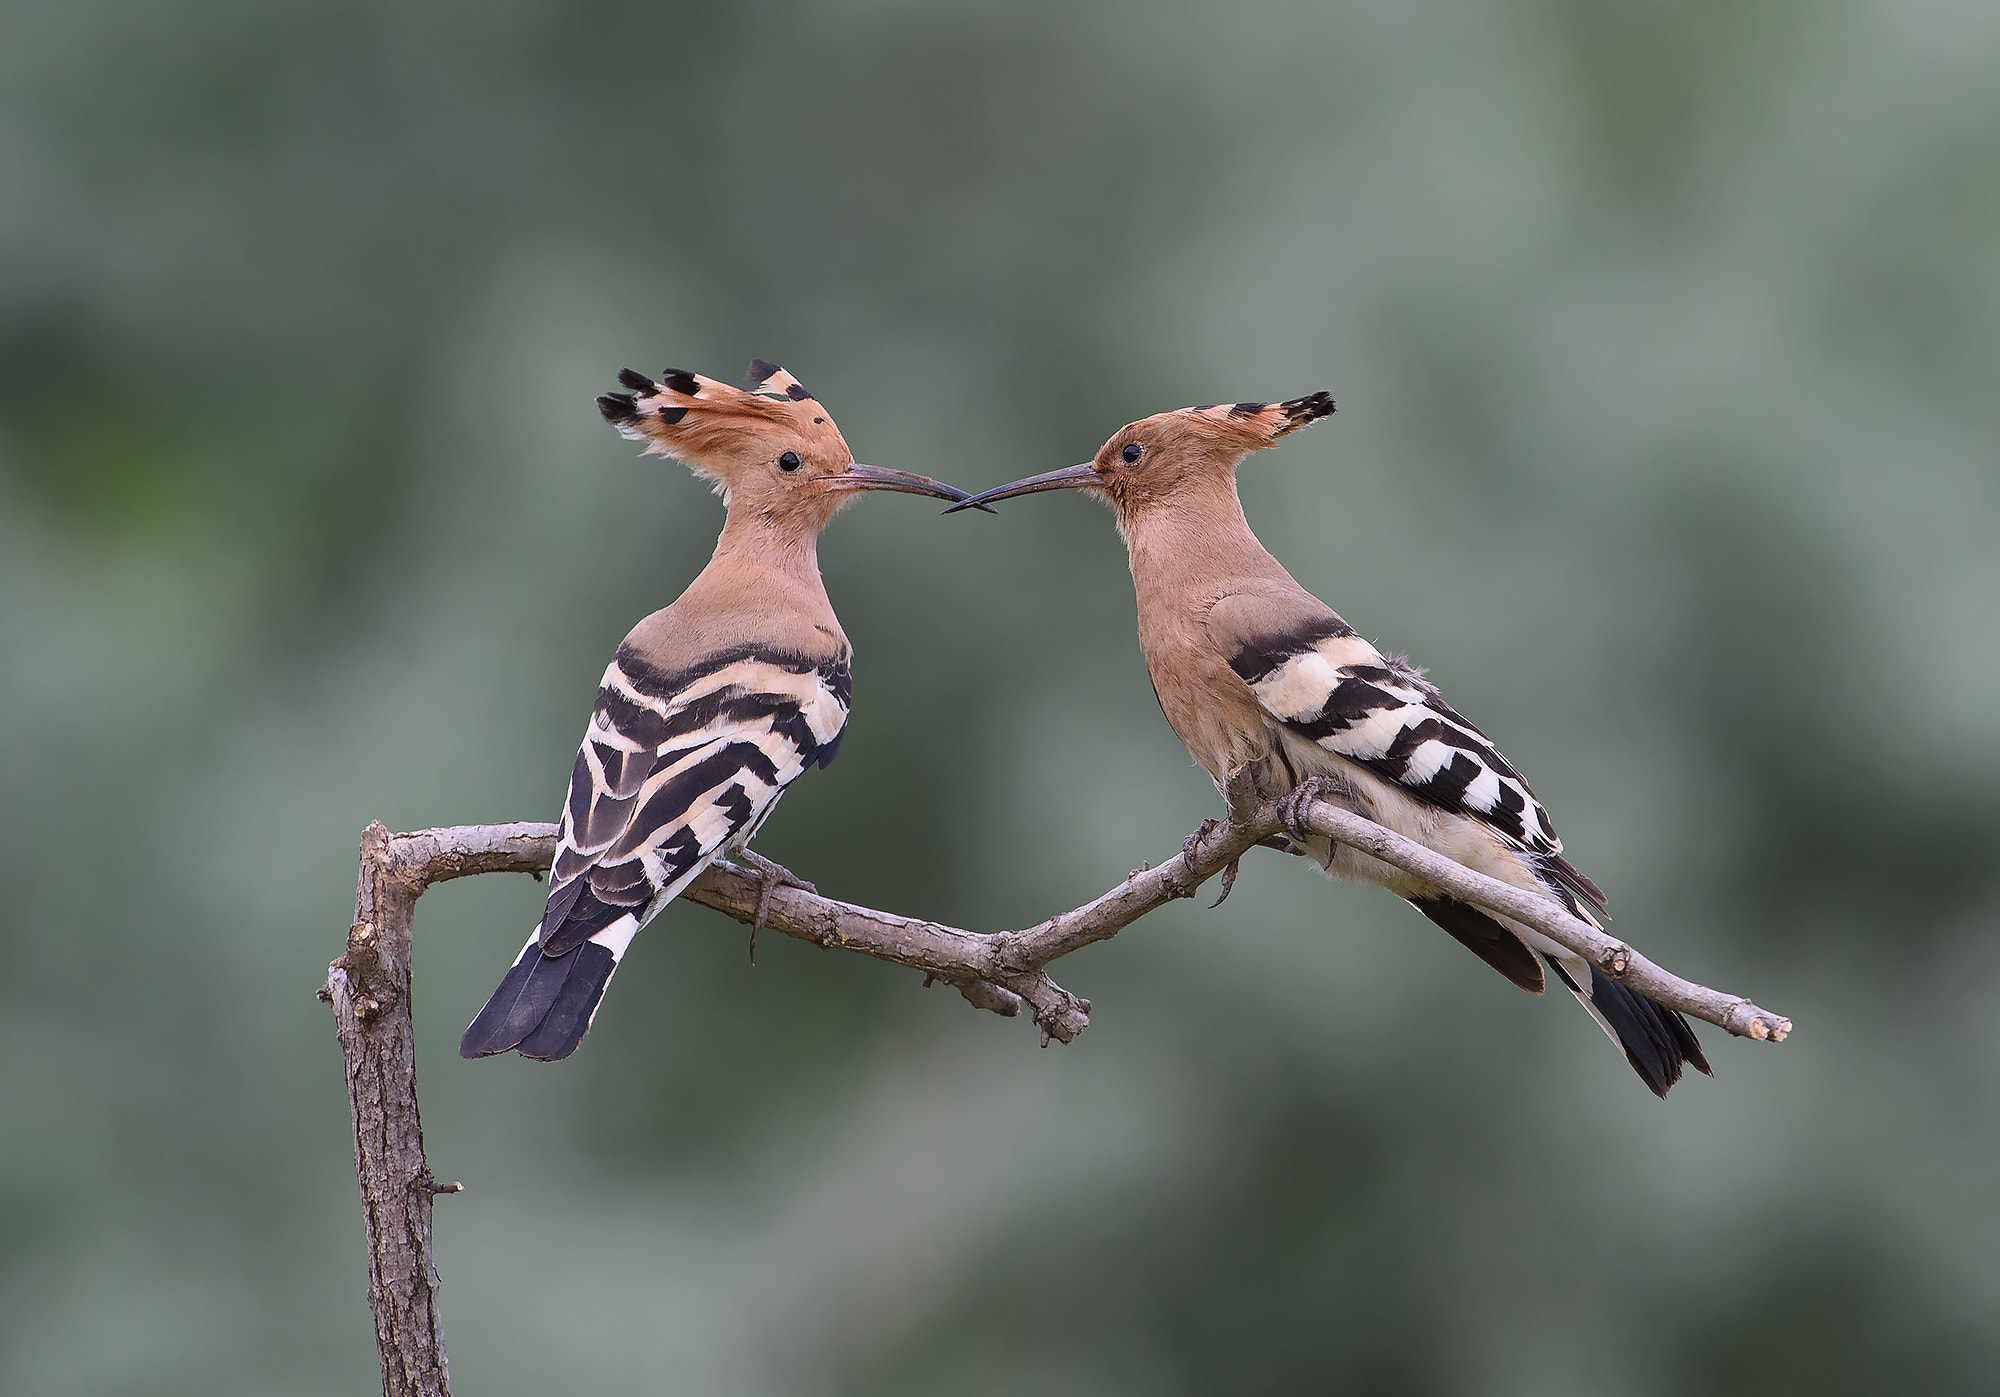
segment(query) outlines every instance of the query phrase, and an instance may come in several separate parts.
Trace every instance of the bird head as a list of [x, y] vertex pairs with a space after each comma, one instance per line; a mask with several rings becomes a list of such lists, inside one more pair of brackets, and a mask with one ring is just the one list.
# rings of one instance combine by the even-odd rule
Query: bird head
[[657, 382], [627, 368], [618, 377], [628, 392], [607, 394], [596, 399], [602, 415], [626, 437], [645, 443], [648, 453], [672, 456], [715, 485], [734, 517], [739, 511], [814, 532], [863, 491], [882, 490], [922, 494], [953, 501], [966, 500], [966, 492], [924, 476], [857, 463], [826, 409], [788, 371], [761, 360], [753, 360], [748, 371], [752, 389], [741, 389], [698, 374], [669, 368]]
[[1127, 425], [1114, 434], [1088, 462], [1012, 482], [960, 501], [944, 512], [982, 506], [1000, 499], [1041, 491], [1073, 488], [1096, 492], [1113, 506], [1122, 522], [1140, 517], [1156, 507], [1169, 506], [1203, 482], [1230, 482], [1236, 467], [1249, 453], [1274, 445], [1281, 437], [1336, 410], [1330, 395], [1322, 392], [1280, 403], [1243, 402], [1189, 408], [1158, 414]]

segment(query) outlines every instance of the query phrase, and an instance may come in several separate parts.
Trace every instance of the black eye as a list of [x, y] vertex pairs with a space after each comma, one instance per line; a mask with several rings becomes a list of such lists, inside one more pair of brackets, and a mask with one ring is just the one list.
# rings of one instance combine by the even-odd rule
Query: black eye
[[1128, 463], [1136, 462], [1142, 454], [1142, 447], [1136, 443], [1125, 445], [1121, 453], [1122, 459]]
[[778, 463], [781, 470], [788, 472], [796, 471], [801, 465], [800, 459], [796, 452], [787, 450], [778, 459]]

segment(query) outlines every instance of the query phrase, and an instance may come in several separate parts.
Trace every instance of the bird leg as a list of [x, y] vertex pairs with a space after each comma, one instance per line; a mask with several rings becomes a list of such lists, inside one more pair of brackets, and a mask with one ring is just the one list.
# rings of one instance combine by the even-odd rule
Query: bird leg
[[791, 886], [817, 896], [816, 886], [792, 873], [782, 865], [744, 846], [734, 852], [732, 860], [758, 874], [760, 885], [759, 897], [750, 937], [749, 950], [751, 962], [754, 966], [757, 934], [765, 924], [774, 892], [780, 886]]
[[1219, 785], [1232, 818], [1239, 821], [1247, 821], [1254, 815], [1258, 802], [1256, 767], [1248, 762], [1229, 770]]

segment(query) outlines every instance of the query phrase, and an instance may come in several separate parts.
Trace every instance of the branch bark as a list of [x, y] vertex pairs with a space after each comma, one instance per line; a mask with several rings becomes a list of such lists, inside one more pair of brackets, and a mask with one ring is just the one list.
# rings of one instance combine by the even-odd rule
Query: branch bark
[[[539, 823], [455, 827], [392, 835], [378, 821], [362, 835], [355, 917], [344, 954], [332, 963], [320, 996], [333, 1005], [346, 1071], [370, 1261], [370, 1285], [385, 1397], [448, 1397], [448, 1370], [439, 1325], [431, 1227], [433, 1195], [460, 1189], [434, 1181], [424, 1154], [415, 1087], [414, 1037], [410, 1003], [410, 930], [416, 899], [434, 882], [485, 872], [542, 873], [555, 857], [557, 826]], [[974, 1006], [1017, 1017], [1025, 1004], [1047, 1041], [1071, 1042], [1087, 1026], [1092, 1003], [1063, 989], [1046, 972], [1050, 962], [1119, 931], [1167, 902], [1194, 896], [1200, 885], [1284, 828], [1276, 805], [1239, 809], [1226, 821], [1206, 821], [1170, 859], [1135, 871], [1095, 900], [1029, 928], [984, 934], [842, 902], [785, 885], [770, 893], [765, 927], [823, 947], [855, 951], [915, 969], [951, 984]], [[1745, 1038], [1782, 1042], [1792, 1023], [1748, 1001], [1675, 976], [1553, 901], [1474, 872], [1337, 805], [1313, 800], [1295, 815], [1303, 826], [1419, 876], [1455, 898], [1532, 927], [1654, 1000]], [[762, 883], [755, 873], [717, 864], [682, 894], [747, 925], [757, 921]]]
[[1354, 813], [1327, 802], [1314, 801], [1303, 814], [1303, 823], [1312, 830], [1426, 879], [1458, 899], [1526, 924], [1594, 963], [1609, 977], [1624, 983], [1657, 1002], [1744, 1037], [1781, 1043], [1791, 1030], [1791, 1020], [1760, 1008], [1746, 998], [1722, 993], [1671, 974], [1635, 950], [1576, 917], [1552, 899], [1529, 893], [1467, 868]]
[[380, 822], [369, 825], [362, 838], [355, 914], [344, 954], [332, 963], [320, 996], [332, 1004], [345, 1063], [357, 1170], [368, 1237], [369, 1287], [385, 1394], [446, 1397], [448, 1377], [436, 1303], [437, 1279], [431, 1256], [431, 1195], [415, 1089], [414, 1033], [410, 1005], [410, 922], [422, 883], [404, 876], [392, 837]]

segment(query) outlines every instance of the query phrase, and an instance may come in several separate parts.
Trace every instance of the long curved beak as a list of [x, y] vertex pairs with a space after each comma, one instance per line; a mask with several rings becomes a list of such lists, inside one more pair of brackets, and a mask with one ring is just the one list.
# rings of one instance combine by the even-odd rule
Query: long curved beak
[[1048, 490], [1101, 487], [1102, 482], [1090, 461], [1077, 465], [1029, 477], [966, 498], [942, 512], [947, 514], [968, 508], [986, 509], [989, 501]]
[[820, 484], [839, 490], [880, 490], [925, 495], [963, 503], [970, 499], [967, 492], [928, 477], [902, 471], [853, 463], [842, 472], [821, 478]]

